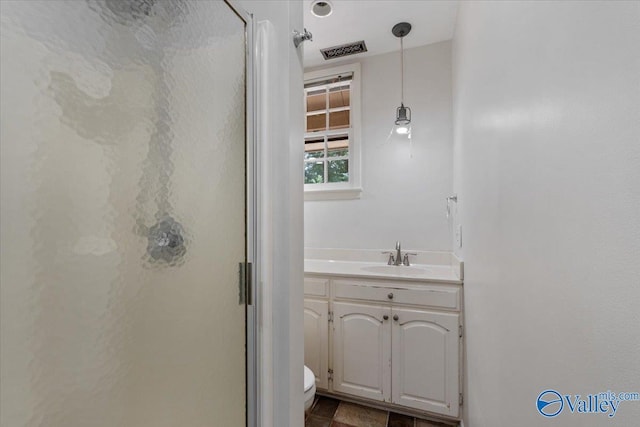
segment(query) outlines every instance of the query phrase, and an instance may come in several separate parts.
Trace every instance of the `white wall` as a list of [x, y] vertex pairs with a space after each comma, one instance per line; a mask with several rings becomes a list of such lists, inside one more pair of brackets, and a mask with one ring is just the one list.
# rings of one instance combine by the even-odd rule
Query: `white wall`
[[613, 420], [601, 415], [570, 414], [566, 408], [556, 419], [545, 419], [535, 411], [538, 393], [550, 387], [567, 394], [586, 394], [604, 391], [640, 391], [640, 197], [639, 30], [640, 2], [461, 2], [453, 52], [455, 190], [460, 196], [459, 219], [464, 227], [466, 339], [465, 427], [520, 426], [632, 426], [640, 420], [640, 402], [623, 402]]
[[[259, 329], [263, 339], [259, 357], [261, 397], [260, 408], [263, 427], [298, 427], [303, 425], [304, 388], [303, 377], [303, 260], [303, 227], [302, 184], [301, 180], [303, 148], [302, 143], [303, 101], [302, 47], [295, 49], [292, 42], [292, 30], [302, 30], [302, 2], [244, 0], [239, 3], [254, 16], [255, 22], [270, 21], [273, 32], [269, 41], [270, 49], [269, 85], [262, 94], [275, 101], [275, 107], [261, 110], [259, 120], [263, 128], [259, 129], [258, 139], [261, 149], [268, 145], [269, 149], [261, 163], [262, 178], [268, 177], [261, 187], [262, 194], [261, 217], [263, 227], [260, 236], [260, 260], [269, 264], [260, 266], [259, 296], [262, 310], [259, 314]], [[258, 98], [258, 105], [264, 100]], [[260, 57], [265, 52], [257, 52]]]
[[305, 201], [305, 247], [360, 248], [393, 248], [396, 240], [402, 240], [403, 248], [427, 250], [452, 250], [445, 212], [445, 199], [452, 191], [451, 82], [451, 41], [405, 50], [405, 104], [412, 109], [412, 125], [413, 143], [410, 154], [409, 144], [387, 140], [400, 100], [400, 59], [398, 52], [361, 59], [362, 75], [362, 196], [357, 200]]

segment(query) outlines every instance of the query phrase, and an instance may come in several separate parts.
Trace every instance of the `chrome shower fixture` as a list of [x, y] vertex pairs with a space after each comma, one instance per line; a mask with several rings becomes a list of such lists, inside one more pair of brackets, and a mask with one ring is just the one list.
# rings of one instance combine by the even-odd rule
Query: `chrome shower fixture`
[[312, 33], [310, 33], [305, 27], [302, 34], [299, 31], [295, 30], [293, 32], [293, 41], [294, 45], [296, 48], [303, 42], [308, 40], [309, 41], [313, 41], [312, 36], [313, 38]]
[[186, 251], [186, 243], [184, 237], [184, 231], [182, 225], [167, 214], [157, 222], [154, 226], [150, 227], [148, 235], [148, 240], [147, 253], [155, 260], [162, 260], [169, 264], [174, 263], [181, 259]]

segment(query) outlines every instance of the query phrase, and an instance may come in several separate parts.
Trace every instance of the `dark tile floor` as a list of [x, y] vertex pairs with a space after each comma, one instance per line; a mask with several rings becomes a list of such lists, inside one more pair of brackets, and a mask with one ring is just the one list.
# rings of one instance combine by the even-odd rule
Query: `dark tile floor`
[[450, 427], [452, 425], [421, 420], [412, 417], [341, 401], [327, 397], [319, 396], [306, 419], [305, 423], [305, 427]]

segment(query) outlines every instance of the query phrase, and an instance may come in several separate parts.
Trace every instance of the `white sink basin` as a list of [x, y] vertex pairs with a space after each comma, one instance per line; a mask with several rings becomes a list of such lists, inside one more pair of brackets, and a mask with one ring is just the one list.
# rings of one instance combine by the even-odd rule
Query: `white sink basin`
[[401, 276], [406, 275], [423, 275], [428, 273], [430, 271], [427, 269], [409, 266], [381, 265], [373, 266], [362, 267], [362, 270], [369, 272]]

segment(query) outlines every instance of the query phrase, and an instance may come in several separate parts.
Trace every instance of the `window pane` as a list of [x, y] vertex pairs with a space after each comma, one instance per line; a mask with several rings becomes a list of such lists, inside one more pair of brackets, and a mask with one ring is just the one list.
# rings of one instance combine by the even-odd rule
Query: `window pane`
[[313, 94], [319, 92], [310, 92], [307, 96], [307, 112], [322, 110], [326, 110], [326, 95], [324, 89], [317, 94]]
[[328, 161], [328, 182], [349, 182], [348, 160], [335, 160], [333, 161]]
[[348, 107], [350, 104], [350, 91], [348, 86], [344, 87], [340, 87], [331, 89], [329, 96], [329, 108]]
[[305, 148], [304, 159], [320, 158], [324, 157], [324, 136], [319, 138], [314, 138], [306, 139], [304, 147]]
[[306, 131], [309, 132], [317, 131], [326, 129], [326, 114], [319, 114], [307, 116], [307, 127]]
[[327, 155], [329, 157], [345, 157], [349, 155], [349, 153], [348, 149], [335, 149], [331, 150], [328, 150]]
[[305, 162], [305, 173], [304, 184], [315, 184], [324, 182], [324, 162]]
[[345, 111], [333, 112], [330, 113], [329, 122], [329, 129], [335, 129], [348, 128], [350, 125], [350, 114], [349, 109]]
[[328, 145], [328, 149], [327, 153], [328, 157], [348, 156], [349, 148], [349, 142], [348, 135], [341, 135], [329, 137], [327, 144]]

